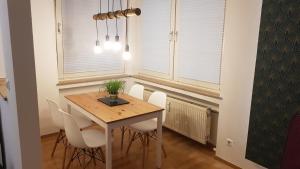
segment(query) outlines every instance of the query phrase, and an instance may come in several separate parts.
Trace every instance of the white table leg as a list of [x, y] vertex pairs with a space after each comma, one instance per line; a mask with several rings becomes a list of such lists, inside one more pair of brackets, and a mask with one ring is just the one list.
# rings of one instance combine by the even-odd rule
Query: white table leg
[[156, 144], [157, 148], [156, 146], [157, 150], [157, 156], [156, 165], [158, 169], [162, 168], [161, 167], [161, 157], [162, 157], [161, 153], [162, 149], [161, 151], [162, 145], [162, 112], [158, 112], [157, 125], [157, 146]]
[[108, 124], [105, 128], [106, 145], [106, 169], [112, 169], [112, 130]]

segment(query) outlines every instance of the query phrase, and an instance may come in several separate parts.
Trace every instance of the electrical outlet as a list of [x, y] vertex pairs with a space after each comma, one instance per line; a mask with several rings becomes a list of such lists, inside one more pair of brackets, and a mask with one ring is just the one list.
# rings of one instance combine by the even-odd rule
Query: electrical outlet
[[229, 138], [226, 139], [227, 145], [227, 146], [231, 147], [233, 144], [233, 140]]

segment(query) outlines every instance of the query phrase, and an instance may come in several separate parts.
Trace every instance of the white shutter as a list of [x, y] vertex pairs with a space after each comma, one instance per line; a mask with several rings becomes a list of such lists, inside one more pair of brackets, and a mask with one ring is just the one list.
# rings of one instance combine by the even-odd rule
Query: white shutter
[[171, 18], [172, 0], [143, 0], [141, 7], [142, 12], [141, 17], [141, 37], [139, 41], [141, 48], [141, 67], [142, 71], [151, 72], [165, 75], [169, 76], [171, 72], [170, 71], [170, 58], [171, 60], [170, 51], [170, 46], [169, 35], [171, 28]]
[[176, 58], [175, 71], [175, 78], [180, 81], [187, 82], [191, 81], [196, 82], [206, 82], [215, 84], [219, 84], [221, 59], [223, 30], [224, 20], [225, 0], [179, 0], [178, 8], [176, 29], [178, 30], [178, 37]]
[[[122, 51], [115, 53], [112, 51], [105, 51], [104, 49], [102, 54], [94, 54], [93, 49], [96, 39], [96, 30], [95, 21], [91, 17], [99, 11], [99, 0], [62, 0], [61, 9], [62, 16], [63, 54], [63, 74], [66, 76], [72, 74], [79, 75], [77, 74], [100, 75], [118, 73], [123, 73], [124, 69], [121, 55]], [[103, 45], [106, 32], [105, 21], [98, 22], [100, 43]], [[125, 37], [124, 34], [125, 29], [124, 28], [125, 24], [124, 19], [118, 19], [119, 27], [119, 33], [123, 46]], [[115, 33], [115, 20], [108, 20], [109, 26], [109, 31], [110, 39], [114, 41]], [[107, 1], [102, 1], [102, 12], [107, 12]], [[119, 9], [119, 0], [117, 4], [114, 9]]]

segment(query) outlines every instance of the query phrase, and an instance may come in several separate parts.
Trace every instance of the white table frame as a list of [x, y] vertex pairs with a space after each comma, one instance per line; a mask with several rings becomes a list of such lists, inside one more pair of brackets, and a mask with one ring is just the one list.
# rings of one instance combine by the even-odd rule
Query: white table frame
[[147, 120], [155, 118], [157, 118], [157, 139], [158, 137], [156, 144], [156, 167], [159, 169], [161, 168], [161, 161], [162, 133], [162, 114], [163, 110], [155, 112], [144, 114], [129, 118], [107, 123], [96, 117], [94, 115], [83, 109], [79, 106], [70, 101], [70, 100], [66, 99], [66, 100], [68, 107], [68, 113], [72, 114], [71, 113], [72, 108], [80, 112], [105, 129], [106, 145], [105, 152], [106, 150], [106, 169], [112, 169], [112, 130], [123, 126], [128, 126], [128, 125]]

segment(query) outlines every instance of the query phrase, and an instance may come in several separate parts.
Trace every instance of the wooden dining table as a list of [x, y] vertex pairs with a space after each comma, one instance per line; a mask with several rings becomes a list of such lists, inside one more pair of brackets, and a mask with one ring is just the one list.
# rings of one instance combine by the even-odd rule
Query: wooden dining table
[[161, 168], [162, 127], [162, 113], [164, 109], [139, 99], [133, 97], [123, 93], [118, 96], [119, 97], [129, 102], [130, 103], [117, 106], [109, 106], [97, 100], [98, 98], [102, 98], [107, 96], [107, 92], [92, 92], [90, 93], [86, 93], [70, 95], [65, 96], [68, 107], [68, 112], [71, 113], [71, 110], [74, 109], [80, 112], [87, 117], [105, 129], [106, 145], [106, 164], [106, 169], [112, 169], [112, 130], [118, 128], [139, 122], [155, 118], [157, 118], [157, 136], [158, 138], [156, 144], [156, 167]]

